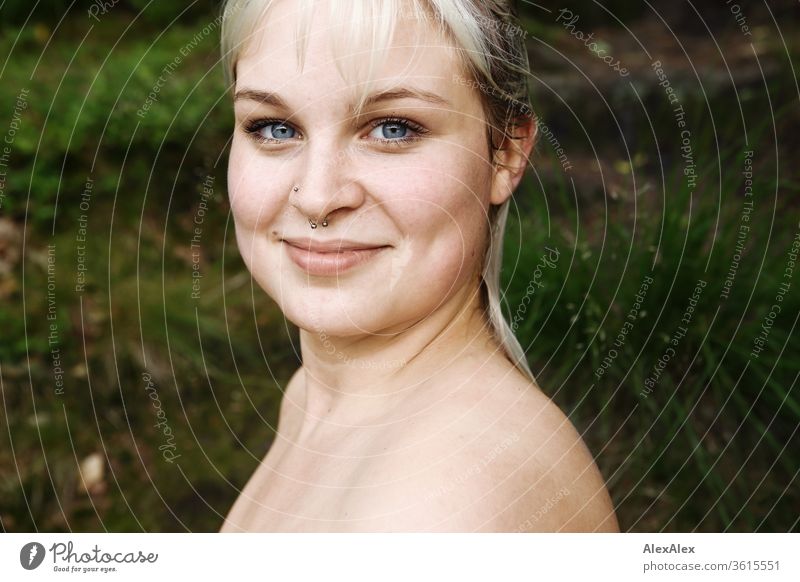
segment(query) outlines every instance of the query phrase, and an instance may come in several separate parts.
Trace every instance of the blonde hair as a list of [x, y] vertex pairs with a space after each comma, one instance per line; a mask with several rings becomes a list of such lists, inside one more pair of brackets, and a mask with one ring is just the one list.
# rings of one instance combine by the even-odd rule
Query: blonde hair
[[[472, 78], [472, 85], [481, 87], [480, 96], [487, 122], [487, 138], [492, 164], [497, 163], [495, 155], [500, 150], [494, 139], [499, 136], [501, 141], [518, 139], [515, 128], [533, 118], [528, 89], [529, 65], [525, 42], [510, 0], [333, 0], [328, 3], [331, 17], [342, 23], [343, 29], [334, 42], [345, 41], [348, 50], [355, 46], [368, 46], [367, 72], [356, 112], [360, 112], [379, 64], [377, 55], [389, 46], [398, 17], [407, 16], [421, 20], [434, 20], [438, 30], [456, 48], [465, 77]], [[483, 259], [481, 298], [491, 331], [512, 363], [535, 382], [523, 349], [505, 318], [501, 306], [500, 278], [504, 235], [511, 197], [500, 205], [491, 205], [489, 213], [490, 240]], [[235, 89], [237, 61], [276, 0], [227, 0], [222, 6], [221, 51], [226, 85], [232, 93]], [[311, 18], [316, 0], [292, 0], [299, 14], [296, 33], [298, 53], [298, 62], [303, 66]], [[336, 66], [344, 76], [341, 63], [338, 59]], [[365, 59], [352, 59], [351, 63], [363, 63]]]

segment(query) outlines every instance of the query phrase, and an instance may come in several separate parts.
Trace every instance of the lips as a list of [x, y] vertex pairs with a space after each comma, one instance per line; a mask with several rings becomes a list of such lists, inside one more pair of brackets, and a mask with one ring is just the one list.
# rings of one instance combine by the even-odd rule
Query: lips
[[307, 239], [283, 239], [282, 242], [291, 260], [301, 269], [311, 276], [336, 276], [363, 264], [386, 250], [390, 246], [362, 242], [341, 240], [335, 241], [322, 241]]

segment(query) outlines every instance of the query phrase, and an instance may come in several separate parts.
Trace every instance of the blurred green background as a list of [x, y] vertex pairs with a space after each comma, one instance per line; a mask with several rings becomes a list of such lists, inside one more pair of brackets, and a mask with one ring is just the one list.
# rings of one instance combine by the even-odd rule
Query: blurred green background
[[[800, 502], [798, 475], [800, 267], [791, 271], [792, 241], [800, 241], [798, 40], [800, 7], [789, 0], [768, 2], [670, 4], [655, 11], [646, 2], [519, 2], [533, 73], [530, 90], [543, 135], [509, 221], [503, 280], [508, 309], [540, 383], [577, 425], [607, 479], [623, 531], [797, 531]], [[271, 442], [282, 388], [300, 362], [297, 332], [251, 280], [236, 248], [226, 191], [227, 146], [233, 119], [218, 63], [218, 2], [163, 3], [120, 0], [104, 12], [93, 2], [6, 2], [0, 5], [0, 216], [0, 526], [5, 531], [215, 531]], [[523, 313], [519, 307], [545, 245], [561, 249], [561, 257]], [[158, 78], [182, 50], [187, 53], [169, 74], [149, 110], [139, 114]], [[699, 281], [705, 282], [688, 325], [682, 322]], [[602, 49], [628, 70], [624, 77], [594, 52]], [[659, 61], [677, 101], [670, 101], [653, 62]], [[752, 165], [752, 196], [745, 198], [745, 164]], [[640, 302], [636, 296], [649, 276], [654, 281]], [[686, 113], [679, 128], [674, 110], [678, 103]], [[192, 248], [196, 217], [203, 225]]]

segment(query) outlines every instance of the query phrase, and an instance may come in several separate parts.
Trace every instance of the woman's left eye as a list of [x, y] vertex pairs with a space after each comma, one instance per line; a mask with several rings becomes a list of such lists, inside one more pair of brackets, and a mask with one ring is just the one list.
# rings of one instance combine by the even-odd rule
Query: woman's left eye
[[425, 129], [409, 120], [401, 119], [384, 119], [374, 123], [370, 136], [383, 142], [390, 143], [401, 143], [413, 141], [419, 139], [420, 135], [425, 133]]
[[[395, 121], [383, 122], [372, 131], [371, 136], [384, 139], [405, 138], [410, 128], [405, 124]], [[380, 135], [372, 135], [378, 130], [380, 130]]]

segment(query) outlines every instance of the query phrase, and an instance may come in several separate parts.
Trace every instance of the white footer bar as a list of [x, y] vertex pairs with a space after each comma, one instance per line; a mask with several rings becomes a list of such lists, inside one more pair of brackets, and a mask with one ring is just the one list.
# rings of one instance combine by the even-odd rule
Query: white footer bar
[[90, 579], [116, 581], [169, 580], [168, 576], [196, 576], [200, 581], [224, 576], [226, 582], [255, 579], [264, 580], [378, 582], [456, 581], [611, 580], [678, 580], [727, 581], [744, 580], [800, 581], [800, 534], [247, 534], [5, 534], [0, 537], [0, 580]]

